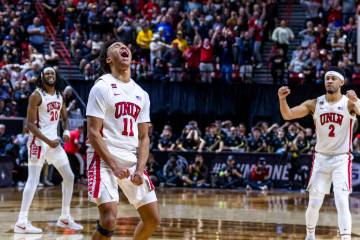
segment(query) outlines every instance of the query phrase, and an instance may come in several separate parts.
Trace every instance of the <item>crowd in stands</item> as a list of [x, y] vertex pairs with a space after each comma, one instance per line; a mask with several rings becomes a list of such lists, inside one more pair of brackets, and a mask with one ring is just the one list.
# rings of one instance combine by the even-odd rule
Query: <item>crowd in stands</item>
[[215, 78], [224, 82], [231, 82], [237, 79], [241, 81], [250, 82], [254, 65], [259, 68], [264, 64], [260, 52], [262, 41], [268, 38], [275, 26], [275, 20], [277, 16], [277, 1], [273, 0], [261, 1], [257, 0], [245, 1], [162, 1], [158, 0], [138, 1], [122, 1], [118, 4], [114, 1], [61, 1], [59, 6], [56, 1], [44, 1], [44, 6], [53, 23], [62, 35], [73, 57], [84, 74], [86, 80], [93, 80], [98, 77], [100, 65], [97, 59], [102, 43], [111, 39], [117, 39], [125, 43], [131, 50], [133, 54], [133, 78], [140, 80], [145, 80], [151, 75], [156, 79], [162, 81], [184, 81], [197, 79], [202, 82], [212, 82]]
[[314, 152], [314, 145], [316, 141], [312, 128], [304, 128], [298, 123], [293, 123], [287, 122], [280, 126], [276, 123], [270, 126], [267, 122], [259, 122], [248, 131], [245, 125], [241, 123], [235, 127], [230, 120], [226, 121], [216, 121], [208, 126], [203, 130], [200, 129], [196, 121], [191, 121], [183, 128], [182, 132], [178, 134], [173, 132], [170, 125], [165, 125], [160, 135], [159, 135], [151, 129], [150, 137], [152, 142], [151, 147], [152, 150], [167, 151], [185, 151], [210, 152], [247, 152], [270, 153], [284, 154], [289, 152], [310, 153]]
[[[343, 69], [349, 82], [357, 78], [354, 70], [356, 59], [356, 55], [357, 21], [356, 17], [360, 12], [360, 5], [358, 1], [348, 0], [341, 1], [339, 0], [326, 1], [318, 0], [299, 0], [305, 13], [304, 29], [297, 33], [293, 33], [291, 29], [286, 26], [286, 20], [281, 21], [279, 26], [274, 31], [272, 37], [273, 41], [277, 43], [272, 50], [269, 60], [274, 83], [278, 83], [283, 84], [285, 80], [285, 68], [288, 68], [289, 74], [288, 78], [290, 83], [301, 84], [322, 84], [325, 73], [330, 66], [337, 66]], [[290, 58], [288, 58], [287, 50], [290, 43], [295, 38], [299, 38], [300, 45], [290, 54]]]

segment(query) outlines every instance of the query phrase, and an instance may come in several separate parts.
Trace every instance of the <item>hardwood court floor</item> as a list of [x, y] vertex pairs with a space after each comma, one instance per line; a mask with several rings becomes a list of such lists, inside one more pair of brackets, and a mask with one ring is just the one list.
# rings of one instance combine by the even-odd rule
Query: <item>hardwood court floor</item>
[[[152, 239], [204, 239], [208, 240], [215, 239], [235, 240], [248, 239], [305, 239], [304, 214], [308, 198], [306, 193], [291, 193], [279, 191], [270, 191], [266, 193], [223, 190], [164, 189], [158, 187], [157, 191], [162, 219], [161, 224]], [[51, 239], [60, 240], [75, 240], [90, 239], [91, 233], [94, 229], [97, 216], [97, 207], [87, 201], [86, 187], [78, 184], [75, 188], [71, 211], [74, 218], [85, 226], [84, 230], [78, 233], [61, 229], [54, 227], [60, 213], [61, 201], [61, 192], [60, 187], [43, 188], [37, 192], [30, 213], [30, 218], [34, 225], [44, 229], [44, 234], [36, 235], [12, 234], [12, 227], [16, 220], [20, 205], [21, 197], [21, 191], [15, 188], [0, 189], [0, 240], [10, 239], [23, 240]], [[317, 232], [318, 239], [339, 239], [337, 234], [337, 216], [334, 202], [331, 197], [327, 197], [324, 202], [319, 221]], [[119, 206], [118, 226], [113, 239], [130, 239], [134, 228], [139, 220], [137, 213], [123, 198]], [[350, 202], [353, 220], [353, 239], [360, 239], [360, 194], [352, 194]]]

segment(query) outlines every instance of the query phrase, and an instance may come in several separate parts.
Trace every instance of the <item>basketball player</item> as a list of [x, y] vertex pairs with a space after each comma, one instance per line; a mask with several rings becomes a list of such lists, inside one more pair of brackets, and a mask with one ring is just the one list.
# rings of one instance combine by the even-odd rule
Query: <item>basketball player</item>
[[38, 83], [38, 88], [33, 92], [29, 98], [27, 113], [27, 125], [30, 131], [28, 143], [28, 179], [24, 188], [20, 214], [14, 228], [14, 233], [41, 233], [42, 229], [33, 226], [28, 220], [28, 212], [36, 190], [39, 181], [40, 175], [45, 159], [49, 164], [53, 164], [63, 178], [62, 187], [62, 208], [61, 215], [57, 222], [57, 227], [67, 228], [75, 230], [81, 230], [84, 228], [79, 224], [75, 223], [70, 214], [70, 206], [73, 189], [74, 176], [70, 167], [66, 153], [61, 146], [57, 132], [58, 124], [61, 115], [64, 132], [63, 137], [65, 142], [69, 140], [69, 135], [66, 110], [61, 94], [56, 88], [56, 73], [53, 67], [46, 67], [43, 71], [40, 79]]
[[148, 94], [130, 78], [130, 65], [132, 58], [130, 50], [121, 42], [107, 42], [102, 48], [100, 55], [100, 63], [105, 74], [98, 79], [90, 92], [87, 108], [88, 132], [88, 139], [91, 145], [88, 149], [88, 195], [91, 201], [96, 203], [98, 207], [100, 218], [97, 224], [96, 230], [93, 235], [93, 239], [110, 239], [116, 227], [117, 210], [119, 200], [118, 185], [129, 201], [138, 210], [141, 220], [134, 231], [134, 240], [148, 239], [155, 230], [160, 220], [157, 199], [153, 185], [146, 172], [145, 168], [149, 153], [149, 142], [148, 131], [150, 119], [149, 115], [150, 109], [150, 103]]
[[341, 69], [333, 68], [325, 73], [325, 82], [326, 94], [314, 99], [308, 100], [297, 106], [290, 109], [285, 98], [291, 93], [289, 87], [281, 87], [278, 92], [281, 114], [285, 120], [290, 120], [304, 117], [311, 113], [315, 123], [317, 139], [311, 174], [307, 190], [309, 191], [309, 201], [306, 213], [306, 223], [307, 233], [306, 240], [315, 240], [315, 229], [325, 194], [329, 194], [331, 182], [333, 185], [336, 207], [338, 215], [338, 225], [342, 240], [347, 240], [351, 239], [351, 233], [352, 221], [349, 206], [349, 195], [352, 191], [351, 187], [352, 137], [352, 128], [357, 115], [360, 113], [359, 108], [355, 102], [353, 96], [350, 101], [347, 96], [341, 94], [341, 88], [344, 84], [344, 74]]

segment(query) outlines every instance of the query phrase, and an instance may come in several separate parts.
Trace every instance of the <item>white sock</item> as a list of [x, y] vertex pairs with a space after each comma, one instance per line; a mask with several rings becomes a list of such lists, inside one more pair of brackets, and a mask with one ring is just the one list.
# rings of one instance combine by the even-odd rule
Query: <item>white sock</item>
[[350, 239], [351, 234], [352, 222], [351, 215], [349, 207], [349, 196], [348, 194], [343, 192], [339, 192], [339, 193], [335, 192], [335, 202], [337, 210], [338, 216], [338, 224], [341, 237], [342, 235], [341, 239]]
[[58, 170], [63, 179], [62, 184], [62, 205], [61, 218], [65, 218], [70, 217], [70, 207], [73, 190], [74, 179], [74, 175], [71, 169], [69, 164], [65, 164], [56, 169]]
[[28, 213], [35, 193], [38, 185], [41, 172], [42, 168], [42, 166], [30, 166], [29, 164], [28, 169], [28, 178], [23, 191], [22, 199], [21, 208], [18, 219], [18, 222], [24, 222], [28, 221]]
[[306, 211], [306, 220], [307, 234], [310, 235], [315, 235], [315, 230], [317, 223], [319, 215], [319, 211], [322, 205], [323, 201], [325, 195], [323, 194], [310, 192], [309, 195], [309, 200], [308, 207]]

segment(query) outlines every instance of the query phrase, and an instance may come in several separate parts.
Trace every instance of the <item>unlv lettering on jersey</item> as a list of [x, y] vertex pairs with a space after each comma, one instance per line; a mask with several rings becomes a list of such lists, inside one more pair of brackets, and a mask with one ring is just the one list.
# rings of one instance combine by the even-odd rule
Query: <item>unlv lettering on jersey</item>
[[141, 108], [137, 105], [133, 103], [129, 102], [119, 102], [115, 104], [116, 111], [115, 109], [115, 118], [117, 119], [123, 116], [129, 115], [133, 117], [136, 121], [138, 117], [141, 110]]
[[324, 125], [326, 123], [336, 123], [340, 125], [342, 125], [342, 121], [344, 116], [340, 114], [336, 113], [325, 113], [320, 115], [320, 121], [321, 125]]
[[50, 111], [55, 109], [56, 110], [60, 110], [61, 105], [60, 102], [51, 102], [47, 104], [47, 112], [51, 112]]

